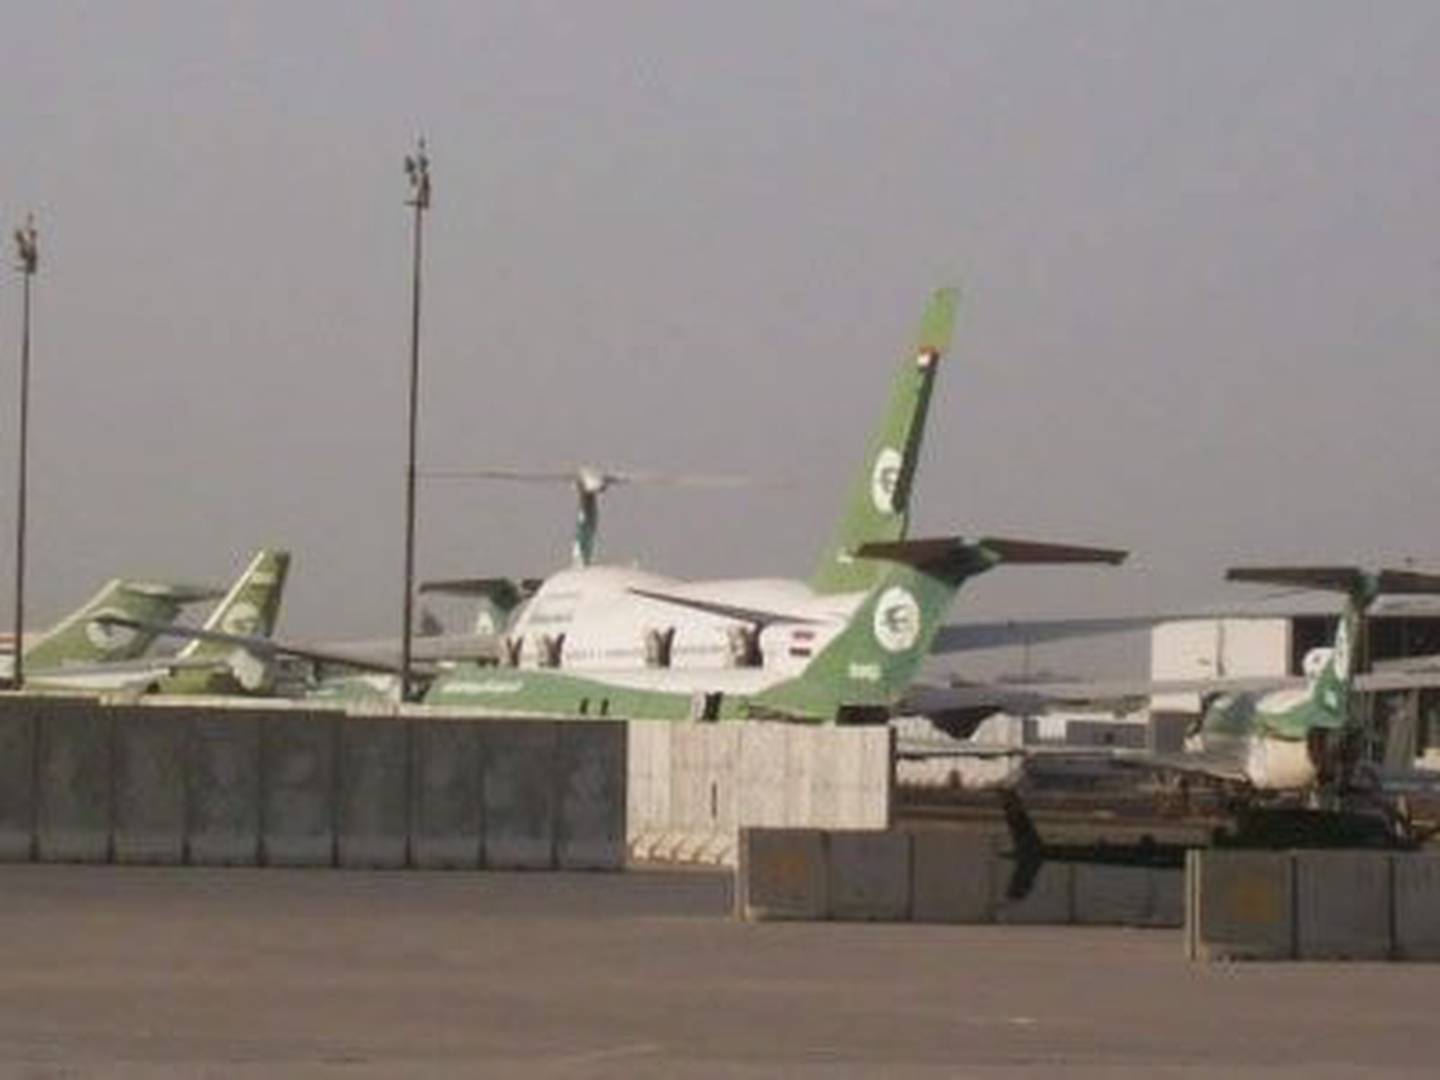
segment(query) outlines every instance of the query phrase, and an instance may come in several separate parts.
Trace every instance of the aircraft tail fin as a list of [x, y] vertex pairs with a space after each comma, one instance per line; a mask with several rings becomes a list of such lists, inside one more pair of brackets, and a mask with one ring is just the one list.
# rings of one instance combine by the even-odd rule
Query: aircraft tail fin
[[454, 596], [473, 597], [478, 601], [474, 629], [477, 634], [503, 634], [510, 624], [518, 608], [539, 590], [542, 580], [535, 578], [484, 577], [425, 581], [420, 584], [418, 592]]
[[71, 615], [24, 647], [24, 661], [28, 668], [41, 669], [76, 663], [96, 663], [134, 659], [143, 654], [157, 637], [156, 632], [97, 620], [98, 615], [118, 615], [144, 623], [169, 625], [185, 605], [217, 597], [221, 594], [213, 588], [135, 580], [113, 579]]
[[1365, 612], [1380, 594], [1401, 595], [1440, 594], [1440, 575], [1404, 569], [1386, 569], [1371, 573], [1358, 567], [1336, 566], [1269, 566], [1232, 568], [1225, 575], [1231, 581], [1298, 587], [1340, 592], [1347, 598], [1330, 650], [1315, 650], [1313, 667], [1307, 656], [1307, 674], [1312, 678], [1310, 699], [1328, 718], [1324, 727], [1341, 728], [1349, 721], [1352, 689], [1360, 658], [1365, 654]]
[[913, 680], [931, 648], [946, 611], [959, 588], [969, 578], [1005, 563], [1119, 563], [1127, 553], [1113, 549], [1044, 544], [995, 538], [974, 540], [944, 538], [861, 543], [854, 557], [874, 565], [873, 584], [844, 629], [831, 638], [800, 675], [761, 695], [774, 708], [811, 715], [852, 715], [863, 719], [889, 709]]
[[[291, 557], [288, 551], [276, 549], [262, 549], [255, 554], [251, 561], [204, 623], [203, 629], [239, 636], [268, 637], [273, 633], [278, 617]], [[225, 656], [234, 651], [232, 647], [216, 641], [197, 638], [189, 642], [179, 654], [180, 658], [191, 659]]]
[[959, 291], [946, 287], [934, 293], [925, 312], [914, 349], [907, 354], [892, 385], [890, 398], [881, 425], [872, 438], [863, 468], [853, 481], [844, 514], [810, 584], [819, 593], [861, 592], [874, 584], [880, 571], [875, 564], [855, 560], [855, 554], [863, 543], [904, 539], [908, 529], [911, 497], [934, 380], [943, 354], [950, 348]]

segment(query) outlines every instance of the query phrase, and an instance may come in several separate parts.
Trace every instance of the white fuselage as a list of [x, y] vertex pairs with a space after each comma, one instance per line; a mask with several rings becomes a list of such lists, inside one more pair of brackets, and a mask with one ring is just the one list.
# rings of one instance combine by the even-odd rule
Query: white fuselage
[[[756, 627], [755, 620], [637, 594], [633, 590], [662, 593], [684, 601], [786, 615], [795, 621], [775, 621], [761, 629], [757, 643], [761, 666], [771, 678], [797, 675], [846, 626], [865, 594], [821, 595], [800, 582], [780, 579], [744, 579], [688, 583], [628, 567], [588, 566], [564, 570], [550, 577], [518, 613], [506, 637], [519, 644], [518, 667], [555, 667], [578, 674], [643, 671], [661, 666], [676, 670], [718, 671], [748, 666], [736, 637]], [[656, 664], [654, 636], [671, 633], [667, 664]]]

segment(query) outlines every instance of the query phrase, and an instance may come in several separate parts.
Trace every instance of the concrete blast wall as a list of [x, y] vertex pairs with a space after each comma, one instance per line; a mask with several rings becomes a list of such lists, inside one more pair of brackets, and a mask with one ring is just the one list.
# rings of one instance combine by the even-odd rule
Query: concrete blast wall
[[1051, 863], [1043, 866], [1028, 896], [1015, 902], [1006, 896], [1013, 866], [1003, 853], [1007, 840], [981, 832], [941, 829], [867, 831], [776, 828], [743, 829], [735, 895], [737, 916], [751, 920], [797, 919], [1072, 925], [1179, 926], [1183, 918], [1181, 871], [1133, 867]]
[[94, 700], [0, 695], [0, 860], [222, 865], [578, 869], [619, 869], [625, 864], [626, 734], [623, 721], [494, 721], [421, 708], [351, 713], [293, 705], [164, 699], [118, 704]]
[[1208, 961], [1255, 960], [1440, 960], [1440, 853], [1353, 850], [1249, 851], [1205, 850], [1188, 853], [1186, 947], [1189, 958]]
[[843, 829], [886, 829], [891, 821], [893, 789], [893, 742], [888, 727], [815, 726], [762, 721], [726, 724], [637, 721], [629, 723], [628, 844], [632, 859], [643, 862], [678, 862], [736, 865], [740, 829], [762, 826]]

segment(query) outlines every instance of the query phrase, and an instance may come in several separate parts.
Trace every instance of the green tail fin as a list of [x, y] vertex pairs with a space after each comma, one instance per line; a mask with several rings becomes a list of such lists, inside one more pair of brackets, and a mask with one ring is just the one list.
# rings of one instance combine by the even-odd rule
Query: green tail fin
[[958, 290], [947, 288], [934, 292], [924, 316], [914, 350], [907, 354], [894, 381], [883, 423], [872, 439], [862, 470], [854, 479], [844, 515], [810, 583], [820, 593], [857, 592], [871, 588], [884, 570], [880, 565], [853, 557], [863, 543], [902, 540], [908, 532], [910, 501], [932, 389], [940, 358], [949, 348], [958, 300]]
[[1344, 593], [1346, 601], [1329, 654], [1318, 671], [1312, 673], [1310, 700], [1325, 719], [1315, 726], [1339, 728], [1349, 721], [1354, 678], [1360, 659], [1367, 654], [1365, 613], [1380, 595], [1411, 595], [1440, 594], [1440, 576], [1407, 570], [1382, 570], [1371, 574], [1358, 567], [1324, 566], [1320, 567], [1279, 567], [1233, 568], [1226, 573], [1226, 580], [1285, 586], [1296, 586]]
[[155, 633], [128, 627], [94, 621], [97, 615], [118, 615], [152, 625], [167, 625], [175, 619], [184, 605], [219, 595], [212, 589], [148, 582], [113, 579], [83, 606], [24, 648], [24, 659], [27, 669], [36, 671], [68, 664], [99, 663], [133, 659], [142, 655], [155, 639]]
[[875, 582], [844, 630], [823, 648], [802, 674], [760, 695], [758, 700], [780, 711], [821, 718], [837, 718], [843, 709], [882, 709], [895, 704], [915, 678], [956, 593], [966, 580], [1003, 563], [1119, 563], [1126, 555], [1120, 551], [989, 538], [973, 541], [945, 538], [862, 544], [856, 553], [857, 559], [873, 565]]
[[[205, 622], [203, 629], [241, 636], [270, 637], [277, 621], [290, 562], [290, 553], [283, 550], [265, 549], [258, 552]], [[194, 639], [178, 655], [186, 659], [226, 656], [234, 651], [234, 646], [227, 643]]]

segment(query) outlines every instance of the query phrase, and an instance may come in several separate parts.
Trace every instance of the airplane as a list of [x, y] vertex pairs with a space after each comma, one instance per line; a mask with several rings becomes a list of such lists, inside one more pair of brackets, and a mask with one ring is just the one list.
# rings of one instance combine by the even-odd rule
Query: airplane
[[[26, 635], [21, 643], [26, 685], [45, 682], [62, 671], [106, 667], [141, 657], [160, 634], [160, 629], [178, 616], [183, 607], [220, 596], [219, 591], [206, 587], [117, 578], [109, 581], [86, 602], [48, 630], [33, 636]], [[7, 684], [14, 678], [13, 640], [10, 652], [0, 658], [0, 676]], [[121, 625], [108, 621], [107, 616], [124, 616], [136, 620], [137, 625]]]
[[[881, 722], [902, 708], [920, 664], [931, 651], [965, 648], [976, 627], [940, 627], [940, 620], [963, 582], [1000, 564], [1119, 564], [1127, 553], [1112, 549], [1041, 543], [997, 537], [908, 539], [910, 505], [934, 380], [952, 335], [958, 293], [942, 288], [929, 301], [915, 347], [902, 359], [883, 418], [850, 490], [847, 508], [810, 582], [750, 579], [687, 583], [630, 567], [597, 565], [583, 560], [537, 583], [489, 578], [447, 583], [500, 599], [499, 634], [469, 636], [468, 659], [434, 672], [423, 702], [507, 715], [612, 715], [638, 719], [785, 718], [810, 721]], [[211, 632], [204, 636], [250, 649], [370, 670], [350, 685], [381, 690], [380, 674], [396, 672], [393, 643], [362, 656], [344, 644], [318, 647]], [[1076, 620], [1081, 632], [1091, 632], [1096, 620]], [[1026, 633], [1024, 625], [1006, 623], [1013, 635]], [[1050, 637], [1059, 634], [1059, 620], [1051, 620]], [[178, 627], [172, 633], [200, 636]]]
[[221, 632], [261, 638], [273, 631], [290, 560], [288, 551], [267, 549], [258, 551], [227, 593], [213, 589], [131, 582], [113, 582], [94, 599], [25, 653], [26, 687], [41, 690], [112, 691], [183, 693], [208, 693], [261, 690], [269, 679], [269, 662], [233, 645], [193, 638], [175, 656], [145, 657], [144, 652], [156, 638], [174, 633], [170, 622], [183, 604], [221, 597], [199, 633]]
[[703, 719], [770, 717], [848, 722], [884, 720], [900, 700], [935, 642], [941, 618], [962, 582], [1003, 563], [1120, 563], [1123, 551], [992, 538], [907, 540], [911, 497], [934, 380], [952, 333], [958, 293], [944, 288], [931, 297], [915, 348], [901, 362], [886, 412], [850, 493], [847, 509], [810, 582], [759, 579], [687, 583], [628, 567], [581, 564], [550, 576], [514, 615], [499, 666], [464, 664], [436, 676], [424, 702], [516, 714], [620, 715], [628, 718]]
[[[222, 642], [194, 638], [181, 649], [163, 674], [155, 675], [145, 687], [146, 692], [164, 694], [251, 694], [270, 690], [274, 680], [274, 660]], [[229, 634], [267, 638], [272, 635], [278, 618], [291, 558], [289, 551], [278, 549], [260, 549], [207, 619], [203, 628]]]
[[[1440, 785], [1440, 772], [1377, 769], [1359, 761], [1357, 699], [1361, 693], [1435, 686], [1440, 680], [1435, 673], [1398, 671], [1370, 674], [1356, 672], [1357, 659], [1365, 654], [1366, 614], [1380, 597], [1440, 594], [1440, 575], [1407, 570], [1366, 571], [1350, 566], [1232, 567], [1226, 580], [1341, 592], [1346, 601], [1331, 645], [1310, 650], [1304, 659], [1304, 680], [1261, 677], [1239, 680], [1217, 679], [1090, 685], [1091, 695], [1112, 693], [1122, 687], [1131, 692], [1201, 692], [1208, 699], [1181, 752], [1163, 754], [1127, 749], [1053, 747], [917, 747], [916, 754], [1108, 759], [1118, 765], [1195, 778], [1227, 789], [1240, 800], [1332, 789], [1340, 793], [1386, 794], [1392, 790], [1431, 790]], [[1007, 686], [1002, 689], [1035, 702], [1082, 699], [1087, 685], [1039, 686]], [[975, 706], [993, 696], [988, 688], [978, 686], [960, 690]]]
[[[1232, 568], [1226, 575], [1230, 581], [1305, 587], [1343, 593], [1345, 605], [1331, 646], [1311, 650], [1304, 659], [1306, 686], [1259, 693], [1222, 693], [1207, 704], [1183, 755], [1152, 756], [1153, 764], [1170, 770], [1241, 784], [1256, 792], [1297, 791], [1333, 782], [1348, 787], [1359, 781], [1353, 735], [1358, 723], [1354, 700], [1367, 686], [1367, 679], [1356, 671], [1358, 658], [1365, 655], [1366, 612], [1381, 595], [1440, 594], [1440, 575], [1404, 570], [1366, 571], [1355, 566]], [[1407, 686], [1429, 685], [1422, 676], [1408, 680]]]

